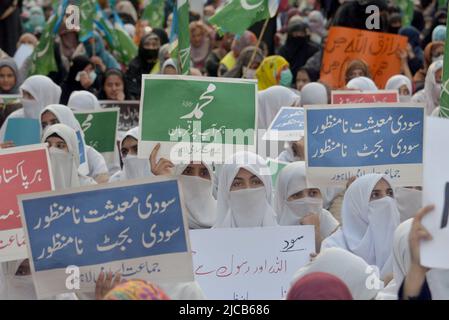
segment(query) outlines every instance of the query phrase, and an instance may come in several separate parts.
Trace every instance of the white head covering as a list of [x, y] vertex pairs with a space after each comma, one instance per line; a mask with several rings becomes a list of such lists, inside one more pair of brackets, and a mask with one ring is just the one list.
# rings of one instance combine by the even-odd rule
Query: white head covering
[[370, 201], [370, 195], [376, 184], [383, 178], [392, 186], [390, 179], [386, 175], [374, 174], [369, 174], [358, 178], [350, 185], [345, 194], [342, 206], [342, 229], [344, 238], [349, 250], [355, 254], [363, 258], [366, 262], [379, 268], [382, 276], [392, 271], [391, 264], [392, 245], [394, 232], [400, 221], [400, 216], [393, 198], [387, 196], [381, 199]]
[[435, 72], [443, 68], [443, 60], [437, 60], [430, 65], [427, 72], [425, 80], [424, 90], [426, 97], [426, 114], [429, 115], [432, 113], [435, 108], [439, 106], [440, 95], [441, 91], [441, 85], [437, 84], [435, 80]]
[[397, 90], [404, 85], [406, 86], [410, 94], [408, 96], [404, 97], [405, 96], [400, 96], [400, 100], [404, 102], [410, 101], [412, 94], [412, 84], [409, 78], [403, 75], [395, 75], [388, 80], [385, 87], [386, 90]]
[[48, 105], [53, 104], [59, 103], [60, 98], [61, 94], [61, 88], [57, 85], [49, 78], [45, 76], [39, 75], [35, 75], [26, 79], [21, 86], [21, 90], [25, 90], [31, 94], [36, 101], [32, 108], [27, 108], [24, 104], [24, 110], [23, 110], [25, 117], [30, 118], [38, 119], [39, 116], [42, 109]]
[[258, 129], [267, 129], [280, 109], [285, 106], [294, 106], [298, 104], [299, 100], [299, 96], [297, 95], [291, 90], [283, 86], [273, 86], [268, 88], [257, 93], [258, 99]]
[[176, 71], [178, 74], [178, 67], [174, 59], [170, 58], [171, 59], [168, 59], [164, 62], [162, 66], [161, 71], [160, 73], [163, 74], [166, 67], [169, 66], [173, 67]]
[[304, 276], [314, 272], [323, 272], [331, 274], [342, 280], [348, 287], [352, 295], [354, 300], [369, 300], [375, 298], [378, 292], [384, 285], [377, 275], [363, 259], [347, 251], [340, 248], [330, 248], [324, 250], [314, 259], [305, 266], [296, 271], [291, 282], [291, 285]]
[[52, 172], [56, 190], [64, 189], [73, 187], [77, 187], [81, 185], [77, 169], [80, 164], [80, 159], [78, 146], [78, 142], [75, 131], [71, 128], [64, 124], [56, 124], [49, 127], [44, 133], [42, 139], [42, 143], [45, 143], [47, 138], [53, 134], [56, 134], [66, 142], [68, 148], [68, 152], [63, 151], [52, 147], [49, 149]]
[[275, 204], [274, 208], [278, 216], [278, 223], [285, 226], [292, 225], [299, 225], [300, 219], [311, 213], [319, 214], [320, 220], [320, 229], [321, 237], [324, 238], [328, 236], [338, 227], [338, 223], [329, 212], [323, 209], [323, 199], [306, 197], [298, 200], [288, 201], [288, 197], [311, 186], [307, 186], [306, 175], [305, 162], [299, 161], [288, 164], [279, 174], [276, 187]]
[[347, 83], [346, 87], [349, 89], [353, 89], [365, 91], [377, 91], [378, 89], [375, 83], [370, 79], [366, 77], [360, 76], [362, 77], [358, 77], [354, 78]]
[[[264, 159], [254, 153], [248, 152], [238, 152], [232, 156], [232, 158], [222, 166], [219, 181], [217, 196], [217, 214], [218, 212], [217, 222], [214, 227], [248, 227], [277, 226], [276, 215], [271, 206], [272, 185], [271, 178], [268, 167]], [[259, 188], [252, 188], [234, 191], [230, 192], [231, 184], [241, 168], [245, 169], [258, 177], [263, 182], [264, 186]]]
[[47, 106], [42, 110], [40, 119], [39, 119], [41, 122], [42, 115], [46, 112], [48, 111], [54, 114], [58, 121], [60, 123], [64, 124], [68, 126], [74, 130], [83, 133], [83, 132], [80, 125], [78, 121], [75, 117], [72, 110], [68, 107], [63, 105], [57, 104], [52, 104]]
[[418, 210], [422, 208], [422, 191], [414, 189], [403, 187], [397, 187], [394, 191], [395, 198], [398, 210], [400, 214], [400, 220], [401, 222], [414, 217]]
[[175, 176], [177, 176], [180, 182], [186, 208], [188, 212], [189, 228], [192, 229], [196, 229], [211, 228], [215, 223], [217, 219], [217, 204], [212, 194], [212, 190], [214, 185], [215, 176], [211, 167], [207, 163], [202, 164], [208, 169], [211, 180], [209, 180], [199, 177], [188, 176], [182, 174], [188, 165], [186, 164], [182, 164], [175, 167]]
[[67, 106], [68, 107], [73, 110], [80, 111], [88, 111], [101, 109], [99, 102], [96, 96], [91, 93], [91, 92], [82, 90], [84, 91], [75, 91], [70, 95]]
[[173, 300], [206, 300], [206, 298], [203, 291], [199, 285], [196, 281], [192, 282], [170, 283], [158, 283], [159, 287]]
[[326, 88], [323, 84], [316, 82], [312, 82], [307, 84], [302, 88], [301, 93], [301, 106], [308, 105], [327, 104], [328, 102], [328, 97]]

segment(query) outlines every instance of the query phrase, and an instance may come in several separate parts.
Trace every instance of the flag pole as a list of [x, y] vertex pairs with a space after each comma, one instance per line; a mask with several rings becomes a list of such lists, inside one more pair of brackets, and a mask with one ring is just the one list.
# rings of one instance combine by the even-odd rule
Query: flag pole
[[250, 68], [255, 58], [257, 51], [257, 50], [259, 47], [262, 39], [266, 30], [270, 17], [268, 17], [265, 21], [260, 34], [258, 38], [257, 43], [255, 49], [254, 49], [249, 62], [247, 66], [247, 68]]

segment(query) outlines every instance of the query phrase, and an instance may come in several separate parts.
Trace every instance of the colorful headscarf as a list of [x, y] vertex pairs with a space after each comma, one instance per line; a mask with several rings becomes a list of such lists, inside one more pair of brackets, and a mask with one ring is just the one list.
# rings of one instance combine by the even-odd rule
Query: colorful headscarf
[[149, 283], [142, 280], [131, 280], [118, 285], [115, 287], [105, 295], [104, 300], [170, 300], [170, 298], [166, 295], [164, 291], [155, 285]]
[[258, 86], [259, 90], [264, 90], [272, 86], [277, 85], [279, 81], [280, 73], [284, 68], [285, 66], [289, 67], [289, 63], [281, 56], [275, 55], [273, 56], [269, 56], [264, 59], [259, 67], [256, 72], [256, 76], [258, 80]]
[[287, 300], [353, 300], [353, 298], [350, 291], [344, 282], [335, 276], [331, 274], [320, 272], [314, 272], [303, 277], [296, 281], [296, 282], [291, 288], [287, 296]]

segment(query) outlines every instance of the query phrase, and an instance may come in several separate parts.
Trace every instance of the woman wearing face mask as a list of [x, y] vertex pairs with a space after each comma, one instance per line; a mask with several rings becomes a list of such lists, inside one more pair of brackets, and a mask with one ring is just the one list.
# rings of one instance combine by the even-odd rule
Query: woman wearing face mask
[[17, 110], [10, 114], [3, 124], [0, 130], [0, 142], [4, 142], [4, 136], [9, 118], [29, 118], [38, 120], [42, 110], [46, 105], [58, 103], [61, 95], [61, 88], [57, 85], [48, 77], [39, 75], [35, 75], [26, 79], [20, 88], [23, 96], [22, 102], [23, 108]]
[[19, 72], [16, 64], [14, 59], [8, 58], [0, 59], [0, 94], [19, 94], [19, 87], [21, 83], [20, 81]]
[[283, 86], [288, 88], [292, 85], [293, 76], [291, 71], [289, 67], [289, 63], [281, 56], [274, 55], [276, 56], [270, 56], [265, 58], [257, 69], [256, 72], [256, 77], [258, 81], [258, 86], [259, 90], [264, 90], [272, 86], [278, 85]]
[[412, 84], [410, 80], [410, 79], [403, 75], [395, 75], [388, 80], [385, 87], [386, 90], [398, 90], [399, 94], [399, 101], [402, 102], [409, 102], [411, 101], [412, 93]]
[[158, 59], [158, 55], [161, 45], [161, 41], [158, 35], [152, 32], [143, 36], [139, 45], [138, 54], [130, 63], [125, 76], [126, 80], [126, 84], [130, 95], [136, 98], [140, 98], [141, 82], [142, 74], [154, 74], [160, 72], [160, 63]]
[[215, 177], [212, 169], [209, 165], [202, 163], [193, 163], [186, 165], [179, 165], [175, 167], [175, 174], [179, 179], [181, 186], [186, 208], [188, 213], [189, 229], [199, 229], [210, 228], [215, 224], [217, 217], [217, 206], [216, 201], [212, 195], [212, 188], [214, 184]]
[[275, 205], [275, 210], [278, 215], [278, 223], [285, 226], [294, 225], [315, 225], [316, 249], [319, 252], [322, 240], [332, 234], [337, 228], [339, 224], [332, 214], [323, 208], [323, 200], [319, 188], [309, 188], [306, 181], [305, 162], [295, 162], [288, 165], [280, 172], [276, 186]]
[[230, 162], [223, 165], [218, 183], [217, 202], [217, 222], [213, 228], [232, 228], [255, 227], [274, 226], [278, 225], [276, 221], [276, 214], [271, 206], [272, 185], [268, 167], [265, 161], [259, 156], [250, 152], [239, 152], [232, 157]]
[[278, 54], [282, 56], [289, 62], [292, 74], [296, 75], [298, 71], [307, 61], [311, 57], [319, 50], [319, 46], [309, 40], [309, 29], [306, 23], [295, 19], [293, 23], [289, 23], [287, 40], [285, 45], [281, 47]]
[[[243, 49], [237, 60], [235, 67], [230, 70], [223, 75], [223, 77], [235, 78], [256, 79], [256, 71], [259, 66], [264, 59], [264, 55], [261, 49], [254, 46], [250, 46], [244, 49]], [[253, 60], [251, 66], [248, 67], [248, 65], [254, 52], [255, 49], [256, 52]]]
[[71, 109], [65, 106], [64, 105], [53, 105], [49, 105], [42, 111], [40, 119], [43, 132], [52, 125], [59, 123], [65, 124], [74, 130], [81, 132], [81, 139], [83, 139], [83, 144], [85, 148], [88, 166], [88, 171], [86, 175], [93, 178], [98, 183], [106, 183], [109, 179], [108, 169], [104, 157], [97, 151], [93, 148], [87, 145], [84, 140], [84, 135], [80, 125], [74, 115]]
[[358, 77], [354, 78], [347, 83], [346, 88], [348, 89], [366, 91], [377, 91], [378, 89], [375, 83], [370, 79], [366, 77], [360, 76], [362, 77]]
[[96, 73], [94, 64], [91, 62], [87, 56], [78, 56], [73, 59], [68, 75], [62, 85], [62, 93], [60, 103], [66, 105], [70, 96], [73, 91], [77, 91], [84, 90], [94, 93], [98, 92], [99, 84]]
[[400, 215], [395, 202], [393, 194], [393, 190], [389, 179], [386, 175], [376, 174], [369, 174], [356, 179], [347, 189], [343, 200], [342, 211], [342, 228], [338, 230], [332, 235], [322, 242], [322, 250], [331, 247], [339, 247], [349, 251], [363, 258], [367, 263], [378, 267], [382, 278], [389, 276], [392, 272], [392, 247], [394, 231], [400, 222]]

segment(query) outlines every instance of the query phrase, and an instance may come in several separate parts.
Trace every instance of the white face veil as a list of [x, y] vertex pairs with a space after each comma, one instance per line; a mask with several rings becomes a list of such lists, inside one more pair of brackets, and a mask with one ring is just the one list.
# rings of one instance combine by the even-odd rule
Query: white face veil
[[395, 198], [398, 209], [400, 213], [400, 221], [402, 222], [410, 218], [413, 218], [418, 211], [418, 210], [422, 208], [422, 192], [423, 191], [404, 187], [397, 187], [394, 191]]
[[409, 95], [403, 96], [404, 95], [399, 95], [400, 102], [409, 102], [411, 101], [412, 93], [412, 84], [410, 80], [410, 79], [403, 75], [395, 75], [388, 80], [385, 86], [386, 91], [387, 90], [399, 90], [402, 86], [406, 86], [409, 92]]
[[[273, 226], [277, 225], [275, 213], [271, 206], [272, 185], [270, 171], [264, 159], [254, 153], [248, 152], [238, 152], [221, 167], [221, 172], [218, 184], [217, 200], [217, 223], [213, 226], [225, 228], [234, 227], [252, 227]], [[230, 191], [232, 183], [241, 168], [245, 169], [258, 177], [263, 183], [264, 187], [246, 189], [234, 191]]]
[[[150, 164], [148, 159], [139, 159], [136, 155], [132, 155], [128, 154], [127, 156], [122, 159], [123, 163], [122, 174], [121, 180], [128, 180], [146, 177], [152, 176]], [[138, 141], [139, 127], [135, 127], [126, 132], [123, 139], [121, 140], [120, 147], [121, 148], [124, 141], [127, 137], [131, 137]]]
[[80, 161], [78, 145], [78, 141], [74, 130], [66, 125], [62, 124], [56, 124], [49, 127], [44, 133], [42, 139], [42, 143], [45, 143], [48, 137], [54, 134], [56, 134], [66, 142], [68, 148], [68, 152], [50, 146], [49, 152], [55, 188], [57, 190], [80, 186], [80, 180], [78, 174], [78, 169]]
[[299, 225], [300, 220], [308, 214], [313, 213], [318, 214], [320, 219], [320, 229], [321, 237], [324, 238], [328, 236], [338, 227], [338, 223], [329, 212], [323, 209], [323, 200], [320, 198], [315, 198], [305, 197], [298, 200], [288, 201], [288, 198], [292, 195], [307, 188], [311, 188], [307, 183], [306, 179], [305, 162], [299, 161], [288, 165], [280, 172], [276, 186], [275, 201], [275, 210], [278, 216], [278, 223], [285, 226], [294, 225]]
[[208, 165], [203, 163], [208, 170], [211, 180], [209, 180], [196, 176], [188, 176], [182, 174], [188, 165], [186, 164], [179, 165], [175, 167], [175, 174], [179, 179], [183, 194], [186, 208], [188, 212], [189, 228], [192, 229], [197, 229], [210, 228], [215, 224], [217, 217], [217, 203], [212, 194], [212, 191], [214, 184], [215, 177], [212, 168]]
[[370, 79], [362, 76], [363, 77], [357, 77], [349, 81], [346, 86], [348, 89], [352, 89], [366, 91], [377, 91], [378, 89], [375, 83]]
[[370, 201], [371, 193], [377, 183], [383, 178], [392, 186], [390, 180], [387, 176], [378, 174], [369, 174], [358, 178], [350, 185], [345, 194], [342, 206], [342, 227], [343, 237], [348, 250], [364, 259], [368, 264], [377, 266], [382, 276], [392, 272], [392, 249], [394, 232], [400, 221], [400, 215], [394, 199], [387, 196], [381, 199]]
[[369, 266], [363, 259], [347, 251], [340, 248], [330, 248], [324, 250], [314, 259], [295, 273], [291, 282], [291, 286], [298, 280], [308, 274], [316, 272], [322, 272], [331, 274], [339, 278], [346, 284], [350, 291], [354, 300], [370, 300], [375, 298], [377, 294], [383, 287], [383, 283], [379, 278], [374, 269]]
[[78, 111], [90, 111], [97, 110], [101, 109], [99, 102], [96, 96], [91, 93], [92, 92], [81, 90], [83, 91], [74, 91], [70, 96], [67, 105], [70, 109]]
[[61, 88], [57, 85], [49, 78], [45, 76], [39, 75], [35, 75], [26, 79], [21, 86], [21, 90], [25, 90], [33, 96], [35, 100], [31, 100], [23, 99], [23, 107], [24, 117], [29, 118], [38, 119], [42, 109], [48, 105], [60, 103], [59, 102], [61, 94]]

